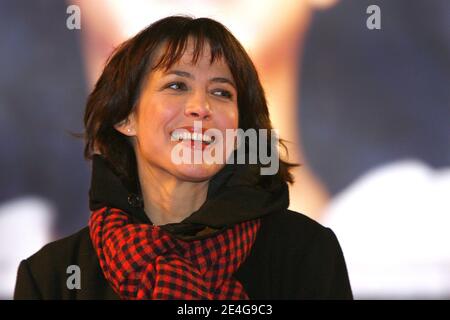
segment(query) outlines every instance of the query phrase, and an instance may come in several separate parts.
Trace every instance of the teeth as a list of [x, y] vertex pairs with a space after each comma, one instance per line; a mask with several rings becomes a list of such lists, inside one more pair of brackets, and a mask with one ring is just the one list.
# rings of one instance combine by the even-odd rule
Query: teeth
[[202, 141], [208, 144], [209, 144], [214, 140], [210, 136], [195, 132], [191, 134], [190, 132], [178, 132], [175, 130], [171, 135], [172, 140], [175, 141], [187, 140]]

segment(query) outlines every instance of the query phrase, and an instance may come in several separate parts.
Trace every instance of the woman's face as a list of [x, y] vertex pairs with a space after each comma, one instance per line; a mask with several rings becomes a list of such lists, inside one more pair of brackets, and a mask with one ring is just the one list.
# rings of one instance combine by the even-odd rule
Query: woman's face
[[194, 65], [192, 61], [193, 43], [189, 42], [185, 53], [180, 60], [167, 70], [162, 69], [155, 70], [150, 73], [142, 91], [136, 110], [130, 115], [128, 122], [116, 128], [123, 133], [134, 138], [133, 143], [140, 169], [148, 170], [153, 173], [162, 172], [183, 181], [205, 181], [213, 177], [223, 166], [230, 153], [226, 148], [217, 148], [223, 159], [220, 163], [206, 163], [202, 161], [198, 163], [180, 163], [174, 160], [174, 148], [181, 149], [184, 155], [190, 153], [189, 159], [193, 159], [193, 152], [210, 152], [217, 140], [209, 145], [201, 142], [194, 143], [190, 140], [175, 141], [175, 138], [184, 138], [176, 135], [179, 131], [185, 132], [194, 130], [194, 121], [201, 122], [202, 129], [217, 129], [224, 138], [226, 129], [236, 129], [238, 125], [238, 116], [237, 93], [234, 80], [227, 64], [222, 59], [210, 64], [210, 47], [205, 45], [203, 53]]

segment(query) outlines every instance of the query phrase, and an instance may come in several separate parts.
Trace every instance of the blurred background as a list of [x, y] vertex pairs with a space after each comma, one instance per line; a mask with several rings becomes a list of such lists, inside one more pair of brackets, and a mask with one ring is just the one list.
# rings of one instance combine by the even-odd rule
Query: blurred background
[[[87, 198], [91, 164], [83, 159], [83, 142], [71, 136], [69, 132], [81, 132], [86, 99], [113, 48], [152, 22], [171, 14], [186, 14], [196, 17], [210, 17], [224, 23], [243, 44], [255, 63], [266, 91], [273, 124], [283, 138], [289, 140], [289, 160], [303, 164], [295, 172], [296, 183], [290, 187], [291, 209], [309, 216], [334, 230], [343, 248], [355, 299], [450, 299], [450, 0], [325, 0], [165, 1], [85, 0], [69, 1], [47, 0], [0, 0], [0, 299], [12, 298], [18, 264], [47, 243], [75, 232], [87, 224], [89, 213]], [[379, 29], [368, 29], [368, 20], [374, 22], [373, 11], [366, 12], [371, 4], [379, 7]], [[73, 4], [80, 10], [80, 29], [68, 28], [68, 20], [73, 21]]]

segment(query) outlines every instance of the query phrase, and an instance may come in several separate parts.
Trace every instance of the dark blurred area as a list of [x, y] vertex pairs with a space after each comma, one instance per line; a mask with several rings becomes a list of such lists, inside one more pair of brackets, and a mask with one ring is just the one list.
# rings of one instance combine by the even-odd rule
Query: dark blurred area
[[[435, 168], [450, 166], [450, 0], [398, 0], [386, 1], [346, 0], [328, 10], [315, 13], [306, 41], [301, 73], [300, 124], [306, 156], [314, 170], [325, 183], [333, 195], [341, 191], [364, 172], [378, 165], [403, 158], [417, 158]], [[367, 16], [366, 7], [377, 3], [381, 8], [381, 30], [369, 30], [365, 27]]]
[[71, 136], [69, 132], [82, 133], [82, 119], [86, 94], [85, 78], [80, 50], [80, 31], [61, 28], [67, 18], [65, 1], [0, 1], [0, 37], [1, 41], [0, 60], [0, 145], [1, 152], [0, 163], [0, 203], [27, 195], [41, 197], [50, 201], [57, 211], [55, 236], [68, 235], [85, 225], [89, 213], [87, 207], [88, 173], [89, 166], [83, 159], [82, 150], [83, 146], [82, 141]]
[[[328, 10], [315, 13], [306, 39], [304, 55], [301, 66], [300, 127], [305, 155], [314, 172], [326, 185], [332, 196], [329, 206], [321, 221], [335, 231], [344, 250], [355, 297], [383, 299], [400, 298], [450, 298], [450, 252], [448, 248], [450, 217], [450, 1], [442, 0], [420, 1], [401, 0], [381, 1], [347, 0]], [[369, 14], [363, 14], [370, 5], [378, 5], [381, 13], [381, 30], [370, 30], [364, 26]]]

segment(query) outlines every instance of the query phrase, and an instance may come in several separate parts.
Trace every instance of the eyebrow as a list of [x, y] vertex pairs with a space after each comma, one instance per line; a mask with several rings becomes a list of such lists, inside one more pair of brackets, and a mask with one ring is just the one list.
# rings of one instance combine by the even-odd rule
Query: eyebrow
[[[168, 75], [172, 74], [192, 79], [196, 79], [195, 78], [191, 73], [185, 71], [177, 70], [170, 70], [165, 73]], [[211, 82], [224, 83], [228, 83], [236, 89], [236, 85], [235, 84], [231, 79], [224, 77], [215, 77], [208, 80]]]

